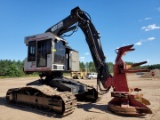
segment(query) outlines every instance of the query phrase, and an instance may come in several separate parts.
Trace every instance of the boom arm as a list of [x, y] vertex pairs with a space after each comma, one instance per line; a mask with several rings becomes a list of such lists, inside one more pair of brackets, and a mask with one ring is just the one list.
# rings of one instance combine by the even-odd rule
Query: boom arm
[[75, 29], [75, 26], [72, 26], [76, 23], [78, 23], [78, 25], [82, 30], [86, 38], [86, 40], [88, 44], [93, 60], [98, 74], [98, 76], [97, 80], [101, 82], [103, 86], [103, 87], [108, 89], [110, 86], [108, 87], [106, 84], [106, 80], [111, 78], [111, 76], [109, 72], [107, 64], [105, 62], [105, 56], [103, 52], [100, 40], [100, 38], [99, 34], [91, 21], [85, 13], [78, 7], [75, 8], [71, 10], [71, 14], [67, 17], [55, 25], [54, 25], [47, 30], [45, 31], [47, 32], [51, 32], [59, 36], [63, 35], [62, 34], [72, 30]]
[[126, 73], [132, 72], [143, 71], [147, 71], [145, 70], [134, 70], [128, 69], [135, 66], [140, 65], [147, 62], [142, 62], [129, 66], [123, 62], [122, 57], [124, 54], [126, 52], [134, 50], [132, 47], [133, 47], [133, 45], [125, 46], [118, 49], [117, 56], [114, 67], [114, 76], [112, 77], [109, 72], [107, 64], [105, 62], [105, 56], [103, 52], [102, 47], [100, 42], [100, 38], [99, 34], [95, 28], [91, 21], [82, 10], [78, 7], [76, 7], [71, 11], [71, 15], [70, 15], [66, 18], [60, 22], [48, 29], [46, 32], [51, 32], [60, 36], [64, 33], [69, 31], [75, 29], [75, 25], [74, 27], [73, 24], [78, 23], [78, 25], [82, 30], [86, 38], [86, 40], [88, 44], [96, 69], [98, 73], [97, 83], [100, 90], [102, 90], [99, 83], [101, 82], [103, 86], [106, 90], [104, 91], [108, 91], [111, 86], [115, 89], [114, 90], [111, 94], [112, 97], [114, 97], [109, 103], [108, 108], [112, 111], [119, 114], [135, 116], [139, 116], [147, 114], [151, 114], [153, 112], [145, 105], [149, 105], [150, 103], [149, 101], [143, 98], [141, 94], [131, 94], [132, 90], [137, 91], [141, 90], [137, 88], [133, 89], [129, 88], [128, 86]]

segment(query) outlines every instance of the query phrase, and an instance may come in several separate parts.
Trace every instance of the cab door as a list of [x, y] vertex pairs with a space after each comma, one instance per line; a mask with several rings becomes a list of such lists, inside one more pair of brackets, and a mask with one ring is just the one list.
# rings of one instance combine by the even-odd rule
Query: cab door
[[47, 65], [47, 54], [51, 54], [51, 39], [49, 39], [47, 40], [38, 41], [37, 44], [37, 67], [46, 67]]

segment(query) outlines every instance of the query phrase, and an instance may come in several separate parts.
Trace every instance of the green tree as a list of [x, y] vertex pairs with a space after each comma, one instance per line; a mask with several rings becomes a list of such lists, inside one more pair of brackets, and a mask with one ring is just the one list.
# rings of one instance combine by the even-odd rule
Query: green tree
[[113, 73], [113, 64], [114, 63], [110, 62], [105, 63], [108, 65], [108, 69], [110, 73]]
[[96, 70], [95, 66], [93, 62], [89, 62], [88, 64], [88, 68], [90, 72], [96, 72]]
[[80, 71], [84, 72], [85, 70], [85, 64], [82, 62], [80, 62]]
[[15, 64], [11, 64], [7, 71], [7, 76], [12, 76], [10, 77], [16, 76], [16, 73], [17, 69], [16, 71], [17, 66]]
[[6, 76], [7, 68], [7, 61], [5, 60], [0, 60], [0, 76]]

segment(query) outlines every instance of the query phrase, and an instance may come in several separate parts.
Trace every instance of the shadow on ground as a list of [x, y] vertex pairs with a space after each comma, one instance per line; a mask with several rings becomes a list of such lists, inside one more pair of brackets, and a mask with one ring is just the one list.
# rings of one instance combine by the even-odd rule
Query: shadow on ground
[[[60, 115], [53, 112], [48, 112], [43, 110], [43, 111], [38, 108], [36, 108], [32, 106], [30, 108], [30, 106], [28, 107], [20, 105], [8, 103], [5, 98], [6, 97], [0, 97], [0, 106], [5, 106], [11, 108], [20, 110], [30, 112], [44, 116], [58, 118], [64, 117]], [[91, 112], [101, 114], [111, 114], [117, 116], [121, 116], [123, 115], [118, 115], [108, 110], [108, 106], [107, 103], [105, 104], [90, 103], [78, 102], [77, 107], [77, 108], [82, 109], [87, 112]], [[132, 117], [128, 116], [124, 116], [122, 117], [127, 117], [128, 119]], [[142, 117], [136, 117], [139, 118], [144, 118], [144, 116], [140, 116]], [[75, 112], [71, 113], [74, 114], [74, 113]]]
[[109, 111], [107, 103], [106, 104], [102, 104], [88, 103], [83, 104], [79, 103], [78, 102], [77, 107], [83, 109], [87, 112], [92, 112], [100, 114], [112, 114], [112, 115], [125, 117], [129, 119], [130, 118], [134, 118], [132, 117], [137, 118], [145, 118], [145, 116], [129, 116], [118, 114], [113, 113], [115, 112]]
[[5, 101], [6, 103], [5, 98], [5, 97], [0, 97], [0, 105], [5, 105]]

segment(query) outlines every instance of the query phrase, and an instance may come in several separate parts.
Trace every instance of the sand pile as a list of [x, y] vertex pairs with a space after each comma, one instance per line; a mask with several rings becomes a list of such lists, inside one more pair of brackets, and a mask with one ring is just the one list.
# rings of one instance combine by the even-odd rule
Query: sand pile
[[160, 69], [154, 69], [152, 70], [149, 72], [148, 72], [141, 76], [143, 78], [152, 78], [152, 72], [154, 72], [155, 76], [154, 74], [155, 78], [160, 78]]

